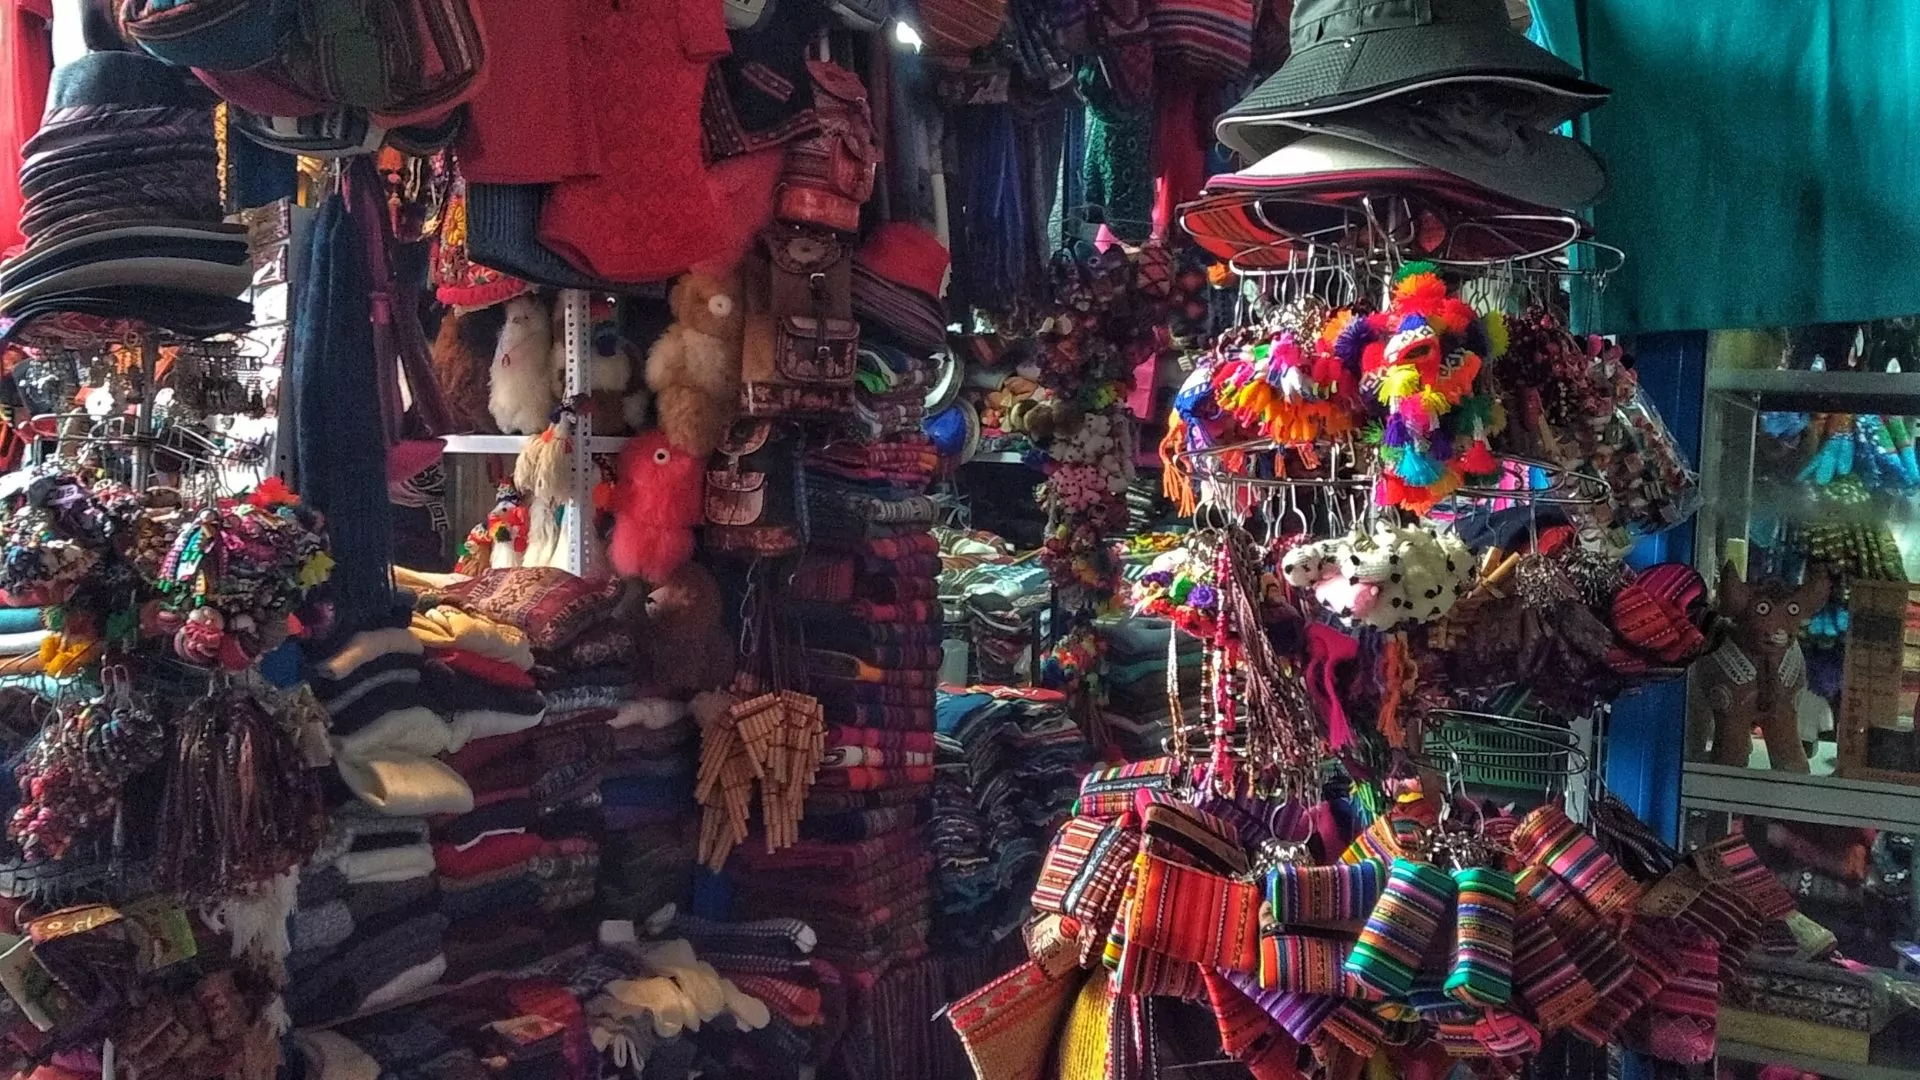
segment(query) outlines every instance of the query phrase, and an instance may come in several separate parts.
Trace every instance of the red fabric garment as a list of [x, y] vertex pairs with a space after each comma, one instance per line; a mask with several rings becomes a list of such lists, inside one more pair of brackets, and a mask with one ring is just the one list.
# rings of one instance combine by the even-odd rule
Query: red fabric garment
[[722, 6], [701, 0], [597, 0], [597, 14], [586, 27], [587, 72], [617, 73], [618, 78], [588, 79], [605, 167], [599, 176], [566, 179], [554, 187], [543, 210], [538, 239], [580, 270], [617, 282], [635, 283], [665, 280], [716, 254], [726, 241], [712, 225], [720, 214], [702, 158], [700, 112], [710, 62], [730, 52]]
[[594, 105], [600, 91], [587, 61], [586, 29], [605, 7], [607, 0], [575, 0], [554, 4], [530, 4], [520, 0], [476, 0], [475, 6], [495, 47], [490, 52], [488, 81], [469, 103], [466, 127], [457, 148], [460, 171], [469, 182], [508, 184], [557, 182], [570, 177], [598, 175], [603, 169]]
[[1161, 83], [1156, 95], [1157, 107], [1154, 119], [1152, 155], [1155, 177], [1155, 198], [1152, 215], [1154, 236], [1164, 237], [1171, 234], [1174, 208], [1197, 197], [1206, 179], [1206, 152], [1213, 140], [1210, 117], [1203, 116], [1196, 91], [1193, 87], [1170, 81]]
[[24, 205], [19, 183], [23, 144], [39, 130], [53, 66], [51, 38], [51, 0], [0, 0], [0, 256], [24, 244], [25, 238], [18, 226]]
[[540, 854], [546, 847], [547, 841], [536, 833], [515, 833], [491, 836], [462, 851], [447, 842], [434, 843], [436, 871], [449, 878], [467, 878], [526, 861]]
[[432, 650], [432, 655], [454, 671], [493, 686], [518, 690], [532, 690], [536, 686], [531, 674], [503, 661], [458, 649]]

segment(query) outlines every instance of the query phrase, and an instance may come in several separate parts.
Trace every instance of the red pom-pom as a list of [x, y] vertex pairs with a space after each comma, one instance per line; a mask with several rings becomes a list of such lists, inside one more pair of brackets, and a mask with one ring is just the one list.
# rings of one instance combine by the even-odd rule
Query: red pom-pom
[[1485, 441], [1476, 439], [1468, 442], [1466, 450], [1457, 458], [1456, 465], [1461, 472], [1470, 476], [1488, 475], [1499, 470], [1499, 464]]

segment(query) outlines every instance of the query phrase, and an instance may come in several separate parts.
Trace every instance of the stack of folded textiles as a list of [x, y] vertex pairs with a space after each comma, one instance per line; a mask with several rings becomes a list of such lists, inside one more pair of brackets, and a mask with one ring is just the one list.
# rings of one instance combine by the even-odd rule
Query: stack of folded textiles
[[1070, 812], [1092, 751], [1058, 691], [996, 687], [939, 693], [938, 774], [933, 787], [929, 844], [935, 860], [935, 944], [972, 951], [1003, 939], [1020, 927], [1049, 840]]
[[438, 981], [446, 971], [443, 941], [447, 923], [440, 911], [427, 821], [419, 817], [388, 817], [361, 803], [350, 802], [333, 813], [329, 839], [300, 873], [296, 907], [288, 923], [289, 942], [287, 1007], [296, 1023], [311, 1025], [396, 1002]]
[[751, 841], [737, 849], [727, 867], [733, 883], [735, 913], [742, 918], [791, 917], [805, 922], [819, 936], [814, 955], [832, 964], [846, 982], [850, 993], [867, 990], [891, 966], [927, 955], [930, 926], [932, 861], [914, 828], [904, 826], [858, 842], [803, 841], [771, 855]]
[[727, 1060], [737, 1071], [729, 1075], [774, 1076], [821, 1064], [844, 1023], [845, 995], [833, 966], [815, 959], [816, 935], [810, 927], [795, 918], [776, 918], [739, 922], [718, 922], [682, 913], [675, 916], [665, 932], [690, 941], [702, 959], [746, 993], [764, 1002], [770, 1013], [769, 1025], [748, 1045], [739, 1047]]
[[599, 797], [606, 830], [603, 873], [604, 901], [608, 913], [638, 919], [668, 904], [685, 905], [690, 899], [697, 852], [697, 807], [692, 794], [699, 756], [698, 731], [686, 703], [662, 698], [644, 697], [623, 704], [605, 723], [611, 734], [612, 755], [601, 771]]
[[339, 777], [351, 794], [375, 810], [389, 816], [417, 816], [464, 812], [472, 807], [472, 793], [462, 779], [436, 758], [453, 743], [453, 727], [428, 704], [425, 648], [407, 628], [410, 612], [396, 609], [387, 625], [360, 631], [335, 644], [317, 650], [308, 670], [308, 683], [326, 712], [333, 756]]
[[39, 598], [20, 597], [16, 598], [0, 590], [0, 683], [22, 686], [29, 689], [40, 689], [46, 681], [43, 677], [46, 667], [41, 648], [52, 636], [47, 624], [50, 608], [34, 601]]
[[1175, 634], [1169, 620], [1135, 616], [1123, 619], [1103, 620], [1095, 625], [1104, 647], [1103, 683], [1107, 691], [1103, 720], [1123, 755], [1130, 760], [1150, 758], [1162, 753], [1172, 721], [1167, 675], [1169, 636], [1173, 637], [1179, 671], [1180, 704], [1186, 715], [1197, 715], [1200, 706], [1202, 642], [1188, 634]]

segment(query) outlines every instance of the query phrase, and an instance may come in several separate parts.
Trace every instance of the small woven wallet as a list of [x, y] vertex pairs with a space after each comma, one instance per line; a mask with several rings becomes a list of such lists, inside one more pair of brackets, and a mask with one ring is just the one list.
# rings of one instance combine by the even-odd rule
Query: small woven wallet
[[1252, 973], [1258, 971], [1259, 892], [1255, 885], [1147, 854], [1140, 856], [1136, 896], [1129, 914], [1127, 937], [1129, 945], [1212, 968]]
[[1086, 817], [1070, 818], [1061, 828], [1044, 861], [1031, 901], [1037, 911], [1065, 915], [1104, 929], [1111, 925], [1138, 850], [1139, 836], [1124, 822], [1106, 823]]
[[1300, 924], [1319, 925], [1358, 922], [1365, 919], [1379, 900], [1386, 877], [1386, 865], [1373, 859], [1331, 866], [1284, 865], [1268, 870], [1265, 886], [1266, 898], [1273, 923], [1280, 925]]

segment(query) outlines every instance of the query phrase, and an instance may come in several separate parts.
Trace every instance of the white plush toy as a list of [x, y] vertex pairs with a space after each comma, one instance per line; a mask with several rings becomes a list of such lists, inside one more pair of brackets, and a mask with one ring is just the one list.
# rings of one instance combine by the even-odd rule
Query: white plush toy
[[531, 434], [545, 429], [557, 400], [552, 391], [550, 379], [551, 327], [546, 304], [534, 296], [524, 295], [505, 302], [506, 320], [490, 367], [488, 405], [490, 415], [503, 432], [510, 434]]

